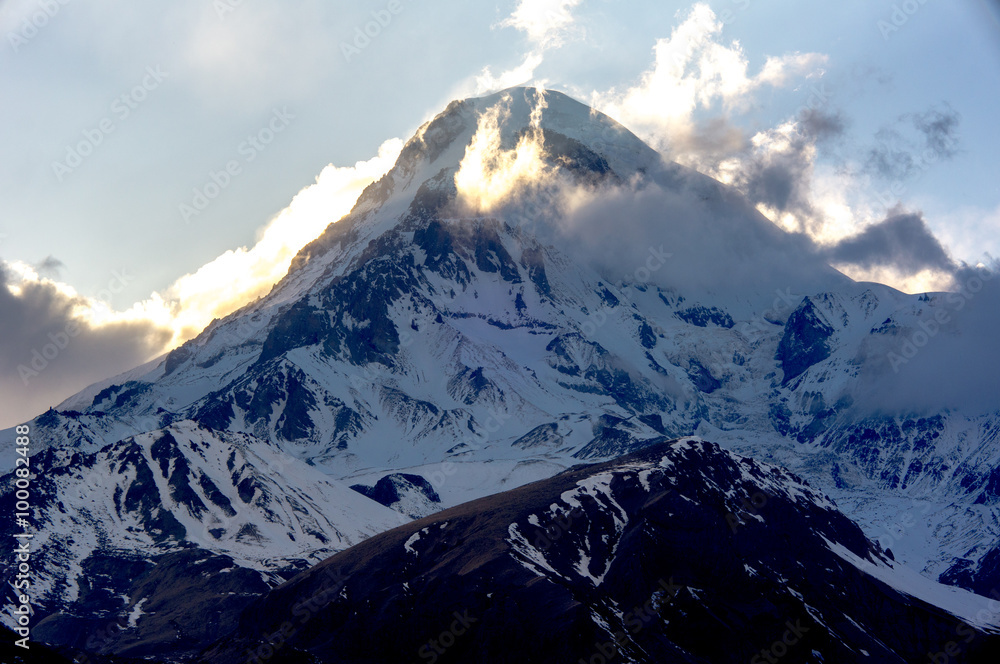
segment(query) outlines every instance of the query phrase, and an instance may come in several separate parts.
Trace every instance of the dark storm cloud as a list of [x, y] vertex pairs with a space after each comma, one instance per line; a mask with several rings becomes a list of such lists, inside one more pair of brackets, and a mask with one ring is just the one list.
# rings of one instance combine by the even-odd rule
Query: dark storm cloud
[[709, 293], [741, 293], [747, 302], [759, 295], [769, 303], [775, 290], [793, 284], [804, 289], [826, 289], [844, 278], [815, 257], [810, 240], [803, 235], [786, 233], [767, 220], [738, 193], [694, 171], [672, 169], [654, 174], [648, 180], [611, 185], [583, 194], [569, 193], [573, 204], [527, 226], [546, 244], [553, 244], [582, 264], [591, 267], [612, 283], [648, 282], [696, 297]]
[[792, 212], [801, 220], [812, 218], [814, 211], [810, 198], [812, 167], [812, 160], [807, 151], [812, 142], [804, 136], [797, 136], [787, 150], [756, 155], [745, 164], [736, 184], [753, 203], [762, 203], [781, 212]]
[[37, 264], [35, 268], [39, 274], [49, 277], [53, 277], [57, 276], [64, 265], [61, 261], [50, 255]]
[[668, 152], [695, 156], [698, 162], [704, 164], [715, 164], [733, 154], [746, 150], [749, 144], [743, 129], [735, 125], [727, 117], [715, 117], [697, 123], [689, 132], [674, 132], [670, 137]]
[[877, 145], [870, 149], [865, 165], [865, 170], [869, 173], [886, 179], [901, 180], [908, 178], [916, 171], [913, 155], [909, 147], [904, 146], [905, 141], [897, 131], [890, 129], [881, 129], [875, 136]]
[[171, 334], [146, 322], [119, 323], [95, 327], [80, 319], [76, 311], [85, 301], [62, 293], [51, 283], [29, 281], [17, 284], [21, 290], [16, 294], [9, 289], [11, 278], [0, 265], [0, 389], [5, 396], [0, 412], [1, 421], [25, 420], [90, 384], [134, 367], [159, 352]]
[[892, 129], [883, 128], [876, 133], [877, 145], [869, 150], [865, 166], [867, 172], [887, 179], [900, 180], [908, 178], [915, 170], [914, 157], [909, 148], [904, 146], [905, 142], [900, 133]]
[[957, 268], [940, 242], [934, 235], [919, 212], [910, 214], [895, 209], [884, 220], [865, 229], [856, 235], [843, 239], [835, 245], [823, 251], [823, 258], [834, 264], [848, 264], [864, 268], [883, 266], [892, 267], [904, 274], [914, 274], [928, 268], [951, 272]]
[[959, 117], [957, 113], [950, 109], [944, 112], [931, 109], [924, 113], [914, 115], [912, 119], [914, 125], [924, 136], [926, 146], [937, 154], [941, 158], [951, 158], [957, 153]]
[[841, 137], [845, 131], [847, 122], [842, 113], [838, 112], [827, 112], [820, 109], [807, 108], [801, 112], [798, 119], [800, 131], [806, 136], [814, 138], [818, 141], [824, 141]]
[[753, 203], [762, 203], [782, 213], [789, 212], [795, 215], [805, 227], [816, 221], [816, 211], [811, 201], [812, 180], [816, 146], [822, 143], [834, 144], [843, 136], [847, 123], [842, 113], [813, 108], [805, 108], [799, 114], [794, 132], [787, 139], [780, 149], [773, 150], [753, 151], [744, 159], [741, 171], [736, 177], [734, 183]]
[[926, 168], [929, 164], [953, 158], [958, 153], [960, 116], [953, 110], [947, 107], [943, 110], [931, 109], [922, 113], [907, 114], [900, 117], [895, 125], [881, 128], [875, 135], [876, 145], [869, 149], [865, 163], [865, 169], [869, 174], [892, 180], [902, 180], [910, 178]]

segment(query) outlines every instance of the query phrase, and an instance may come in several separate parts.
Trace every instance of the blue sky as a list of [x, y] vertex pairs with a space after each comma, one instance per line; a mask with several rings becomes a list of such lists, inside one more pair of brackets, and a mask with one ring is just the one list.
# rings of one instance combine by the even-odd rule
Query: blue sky
[[[794, 165], [807, 176], [796, 182], [795, 204], [761, 194], [760, 205], [778, 224], [830, 243], [861, 232], [884, 219], [896, 202], [917, 213], [955, 261], [975, 262], [1000, 253], [1000, 192], [995, 165], [1000, 148], [996, 105], [1000, 82], [1000, 13], [994, 0], [912, 0], [649, 2], [614, 0], [507, 0], [495, 3], [411, 0], [354, 2], [239, 0], [0, 0], [0, 257], [4, 262], [9, 317], [23, 315], [26, 324], [6, 323], [0, 364], [14, 374], [63, 316], [77, 317], [95, 335], [88, 360], [65, 361], [39, 376], [0, 386], [15, 408], [31, 410], [154, 355], [273, 281], [296, 243], [338, 216], [365, 183], [385, 170], [402, 140], [452, 100], [523, 82], [559, 89], [608, 112], [669, 156], [755, 192], [777, 164]], [[909, 290], [947, 286], [941, 266], [917, 260], [859, 269], [852, 276], [880, 279]], [[247, 254], [225, 252], [254, 247], [269, 224], [285, 243], [247, 268]], [[219, 296], [227, 275], [244, 271], [257, 290]], [[323, 172], [322, 183], [300, 197], [296, 214], [285, 208]], [[74, 305], [53, 315], [52, 302]], [[804, 131], [807, 106], [814, 130]], [[201, 202], [196, 191], [217, 194]]]

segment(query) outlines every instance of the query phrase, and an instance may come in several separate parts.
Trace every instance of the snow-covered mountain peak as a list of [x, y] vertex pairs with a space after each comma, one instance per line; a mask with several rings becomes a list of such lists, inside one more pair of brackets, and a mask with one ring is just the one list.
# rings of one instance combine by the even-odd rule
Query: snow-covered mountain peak
[[641, 173], [666, 171], [660, 156], [620, 124], [561, 93], [530, 88], [513, 88], [493, 95], [453, 102], [432, 120], [424, 124], [405, 145], [393, 168], [379, 181], [366, 188], [349, 216], [331, 227], [319, 240], [304, 249], [293, 266], [293, 272], [319, 251], [336, 244], [339, 238], [352, 231], [370, 239], [387, 231], [410, 212], [437, 211], [454, 202], [446, 216], [496, 216], [498, 203], [508, 203], [514, 188], [528, 186], [537, 187], [557, 172], [576, 178], [609, 175], [620, 181], [628, 181]]
[[[265, 297], [226, 318], [161, 359], [84, 391], [32, 422], [33, 443], [77, 454], [70, 489], [89, 485], [92, 465], [110, 468], [109, 453], [142, 450], [132, 464], [158, 480], [140, 483], [153, 502], [173, 494], [162, 483], [175, 479], [186, 498], [166, 507], [180, 525], [166, 545], [193, 544], [245, 561], [261, 550], [240, 523], [226, 524], [201, 482], [206, 475], [244, 519], [240, 484], [273, 455], [287, 456], [296, 473], [262, 480], [278, 520], [248, 520], [282, 556], [302, 556], [318, 542], [348, 542], [364, 531], [348, 512], [323, 520], [328, 501], [374, 507], [375, 524], [412, 516], [554, 475], [581, 460], [606, 459], [642, 448], [655, 439], [700, 434], [748, 456], [786, 466], [832, 497], [903, 563], [981, 590], [996, 577], [986, 557], [1000, 533], [1000, 416], [860, 408], [890, 360], [949, 299], [906, 295], [885, 286], [855, 283], [824, 265], [796, 238], [775, 227], [732, 188], [664, 160], [618, 124], [559, 93], [521, 88], [454, 103], [415, 134], [386, 176], [366, 189], [351, 212], [301, 251], [286, 277]], [[181, 456], [192, 469], [203, 463], [192, 445], [226, 454], [246, 447], [247, 476], [221, 466], [181, 473]], [[123, 523], [153, 524], [161, 512], [136, 512], [112, 504], [94, 513], [109, 533]], [[314, 505], [296, 494], [303, 481], [325, 487]], [[955, 310], [954, 333], [943, 328], [934, 345], [969, 332]], [[69, 537], [75, 516], [52, 515], [53, 528]], [[146, 531], [127, 544], [135, 551], [160, 543]], [[920, 520], [912, 515], [914, 500], [924, 501]], [[53, 566], [54, 581], [68, 570]]]
[[514, 148], [525, 131], [535, 128], [561, 135], [604, 155], [613, 169], [626, 177], [635, 169], [647, 168], [659, 162], [658, 154], [618, 122], [560, 92], [527, 87], [515, 87], [486, 96], [453, 102], [435, 118], [422, 126], [407, 143], [396, 165], [405, 173], [411, 172], [419, 157], [441, 167], [456, 166], [470, 144], [476, 132], [483, 128], [482, 119], [493, 117], [500, 136], [500, 146], [507, 150]]

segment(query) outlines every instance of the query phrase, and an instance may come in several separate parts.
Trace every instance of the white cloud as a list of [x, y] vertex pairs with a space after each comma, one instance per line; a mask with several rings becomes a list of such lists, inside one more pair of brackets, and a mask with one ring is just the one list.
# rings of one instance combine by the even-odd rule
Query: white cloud
[[[820, 248], [829, 248], [883, 221], [885, 215], [877, 211], [863, 182], [846, 170], [821, 163], [819, 147], [822, 140], [836, 139], [843, 130], [843, 120], [826, 106], [825, 93], [814, 92], [803, 105], [774, 127], [761, 129], [746, 137], [742, 131], [744, 113], [753, 107], [761, 90], [779, 88], [824, 75], [828, 57], [818, 53], [794, 53], [768, 57], [756, 73], [738, 41], [721, 43], [723, 24], [706, 3], [695, 4], [668, 36], [655, 42], [653, 65], [630, 87], [592, 92], [591, 104], [631, 129], [673, 160], [695, 168], [743, 192], [762, 214], [787, 231], [807, 234]], [[846, 264], [836, 266], [856, 279], [880, 281], [909, 292], [947, 287], [953, 279], [949, 268], [906, 264], [887, 257], [884, 265], [861, 266]]]
[[581, 0], [521, 0], [512, 15], [500, 23], [500, 27], [511, 27], [526, 33], [528, 39], [540, 49], [545, 50], [562, 45], [568, 33], [573, 30], [575, 22], [571, 10], [580, 4]]
[[698, 161], [696, 112], [715, 109], [728, 112], [745, 107], [750, 101], [753, 93], [765, 86], [781, 87], [794, 77], [816, 73], [827, 60], [825, 55], [812, 53], [770, 57], [757, 75], [749, 74], [749, 62], [738, 41], [725, 46], [717, 41], [724, 25], [707, 4], [699, 3], [694, 6], [685, 20], [673, 29], [670, 37], [659, 40], [654, 46], [654, 65], [643, 74], [637, 84], [623, 90], [613, 89], [592, 94], [592, 105], [621, 122], [659, 148], [669, 152], [672, 158], [685, 162]]
[[816, 53], [793, 53], [778, 57], [769, 57], [761, 71], [755, 78], [755, 83], [769, 85], [775, 87], [784, 87], [790, 79], [805, 76], [809, 78], [820, 76], [824, 73], [823, 67], [828, 61], [828, 56]]
[[[591, 105], [621, 122], [671, 159], [694, 168], [742, 191], [774, 223], [790, 232], [804, 232], [821, 245], [833, 243], [856, 232], [864, 224], [878, 220], [866, 206], [857, 207], [856, 179], [818, 163], [818, 143], [825, 137], [815, 126], [820, 119], [828, 122], [824, 129], [831, 135], [842, 129], [836, 116], [825, 116], [811, 96], [806, 105], [773, 127], [745, 135], [741, 115], [754, 106], [758, 94], [764, 89], [790, 86], [805, 78], [822, 77], [828, 56], [817, 53], [792, 53], [767, 57], [762, 67], [755, 73], [739, 41], [721, 42], [723, 24], [706, 3], [695, 4], [668, 36], [655, 43], [653, 63], [632, 86], [591, 93]], [[905, 284], [929, 283], [934, 277], [907, 278]], [[799, 112], [809, 109], [811, 124]]]
[[[581, 0], [519, 0], [517, 7], [509, 17], [498, 23], [497, 27], [511, 27], [525, 33], [532, 47], [519, 65], [495, 75], [490, 67], [485, 67], [480, 74], [475, 77], [474, 94], [480, 95], [518, 85], [532, 82], [536, 71], [543, 62], [545, 52], [563, 45], [568, 37], [577, 31], [576, 22], [571, 10], [580, 4]], [[545, 82], [535, 81], [536, 85], [543, 87]]]
[[485, 67], [481, 73], [475, 77], [475, 95], [481, 95], [493, 91], [506, 89], [532, 80], [536, 69], [540, 66], [544, 59], [541, 53], [531, 52], [525, 58], [521, 65], [512, 69], [502, 72], [498, 76], [493, 75], [490, 67]]

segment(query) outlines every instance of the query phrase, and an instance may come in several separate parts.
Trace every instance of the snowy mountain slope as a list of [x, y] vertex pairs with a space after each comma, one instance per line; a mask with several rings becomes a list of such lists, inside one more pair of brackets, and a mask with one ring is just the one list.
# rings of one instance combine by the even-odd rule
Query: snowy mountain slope
[[[409, 520], [267, 444], [244, 434], [212, 431], [190, 421], [181, 421], [161, 430], [130, 437], [92, 454], [52, 448], [32, 459], [37, 478], [33, 486], [33, 606], [41, 634], [58, 635], [67, 646], [67, 616], [95, 614], [87, 618], [105, 623], [124, 618], [144, 599], [129, 592], [134, 567], [179, 551], [210, 553], [213, 560], [226, 560], [225, 568], [247, 574], [261, 586], [279, 581], [281, 575]], [[95, 603], [94, 595], [110, 594], [110, 588], [127, 589], [111, 595], [128, 595], [131, 599]], [[4, 521], [3, 534], [8, 537], [25, 529]], [[5, 485], [3, 503], [13, 511], [13, 491]], [[87, 624], [73, 628], [85, 632]], [[46, 629], [46, 622], [60, 625]], [[95, 569], [107, 570], [95, 576]]]
[[[82, 392], [31, 422], [34, 442], [74, 467], [136, 435], [151, 446], [164, 429], [198, 423], [209, 441], [246, 440], [246, 449], [270, 459], [279, 454], [295, 472], [268, 489], [280, 521], [253, 520], [269, 539], [200, 536], [207, 526], [189, 505], [168, 509], [184, 530], [168, 547], [190, 544], [246, 562], [270, 559], [276, 568], [317, 548], [389, 527], [399, 512], [322, 519], [304, 502], [312, 526], [298, 522], [300, 481], [375, 487], [384, 477], [403, 472], [427, 479], [446, 507], [552, 475], [580, 461], [623, 455], [663, 436], [701, 433], [736, 451], [792, 468], [827, 493], [900, 560], [932, 576], [959, 564], [947, 578], [974, 587], [978, 562], [1000, 539], [997, 516], [998, 407], [975, 412], [882, 399], [897, 375], [891, 357], [942, 310], [953, 318], [912, 363], [970, 332], [949, 294], [905, 295], [883, 285], [855, 283], [812, 258], [800, 240], [779, 230], [729, 188], [687, 169], [666, 162], [620, 125], [559, 93], [516, 89], [500, 95], [454, 103], [410, 139], [391, 172], [364, 192], [351, 213], [302, 250], [286, 277], [273, 290], [159, 360]], [[164, 530], [150, 514], [122, 544], [145, 556]], [[98, 509], [94, 531], [115, 532], [123, 517], [110, 507]], [[238, 485], [206, 471], [226, 501], [240, 504]], [[55, 536], [68, 538], [73, 518], [47, 522]], [[355, 493], [359, 515], [379, 505]], [[405, 513], [423, 514], [434, 506], [412, 501]], [[207, 462], [180, 450], [191, 469]], [[193, 490], [212, 513], [207, 494]]]

